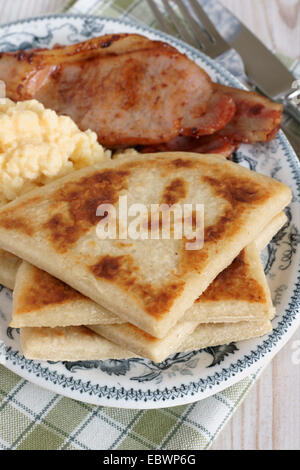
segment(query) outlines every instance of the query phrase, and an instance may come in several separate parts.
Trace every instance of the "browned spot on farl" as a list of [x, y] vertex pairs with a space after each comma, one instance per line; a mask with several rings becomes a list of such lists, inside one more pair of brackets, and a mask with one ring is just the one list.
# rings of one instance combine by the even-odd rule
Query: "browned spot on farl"
[[172, 160], [172, 165], [176, 168], [178, 169], [183, 168], [192, 168], [195, 166], [196, 162], [190, 159], [177, 158], [179, 159]]
[[130, 270], [130, 264], [133, 264], [129, 260], [130, 256], [126, 255], [114, 257], [109, 255], [106, 255], [101, 258], [97, 264], [91, 267], [92, 272], [95, 276], [103, 279], [112, 280], [119, 278], [124, 282], [126, 277], [127, 281], [134, 275]]
[[140, 269], [134, 264], [134, 260], [130, 255], [116, 256], [105, 255], [99, 259], [97, 263], [89, 267], [90, 271], [98, 278], [111, 282], [127, 292], [130, 287], [130, 293], [142, 306], [148, 313], [154, 316], [160, 316], [170, 309], [176, 299], [182, 292], [184, 288], [185, 282], [178, 278], [168, 283], [162, 283], [158, 286], [143, 281], [139, 274]]
[[15, 230], [21, 232], [26, 235], [31, 236], [34, 234], [35, 230], [33, 223], [31, 223], [30, 217], [25, 218], [23, 214], [29, 208], [40, 200], [40, 196], [33, 196], [35, 197], [30, 197], [19, 203], [15, 206], [3, 211], [0, 220], [0, 226], [8, 230]]
[[127, 188], [127, 183], [128, 171], [104, 170], [82, 178], [77, 181], [67, 183], [52, 195], [51, 202], [53, 207], [58, 207], [61, 205], [63, 209], [54, 213], [48, 221], [43, 224], [43, 228], [48, 229], [50, 242], [55, 246], [56, 250], [62, 253], [67, 251], [79, 238], [87, 232], [102, 219], [96, 213], [98, 206], [102, 204], [116, 204], [120, 191]]
[[244, 249], [239, 255], [232, 263], [232, 264], [219, 274], [206, 290], [196, 301], [207, 301], [236, 300], [252, 302], [266, 303], [266, 296], [263, 287], [249, 274], [249, 263], [246, 261]]
[[249, 204], [261, 204], [269, 197], [269, 193], [266, 188], [244, 177], [224, 176], [223, 178], [217, 179], [212, 177], [204, 176], [203, 181], [208, 183], [218, 197], [220, 197], [228, 203], [228, 206], [223, 215], [219, 217], [215, 224], [205, 227], [204, 239], [204, 243], [215, 242], [219, 240], [225, 233], [232, 235], [240, 228], [239, 221], [245, 209], [249, 208]]
[[261, 203], [267, 199], [270, 195], [265, 186], [264, 187], [260, 184], [255, 182], [249, 178], [240, 176], [225, 176], [221, 178], [216, 178], [208, 176], [203, 176], [203, 181], [209, 184], [215, 193], [234, 205], [242, 203]]
[[173, 180], [172, 180], [170, 184], [165, 188], [162, 197], [162, 203], [168, 204], [170, 206], [177, 203], [181, 200], [185, 198], [187, 193], [186, 184], [186, 182], [181, 178], [177, 178]]
[[23, 314], [42, 309], [47, 306], [54, 305], [63, 305], [65, 302], [84, 299], [83, 296], [66, 284], [43, 271], [36, 268], [32, 268], [32, 276], [28, 285], [27, 282], [19, 296], [19, 302], [16, 314]]
[[7, 215], [9, 216], [1, 216], [0, 225], [2, 227], [6, 229], [7, 230], [15, 230], [21, 232], [26, 235], [31, 236], [33, 235], [34, 231], [33, 227], [30, 224], [27, 219], [23, 218], [24, 217], [11, 216]]

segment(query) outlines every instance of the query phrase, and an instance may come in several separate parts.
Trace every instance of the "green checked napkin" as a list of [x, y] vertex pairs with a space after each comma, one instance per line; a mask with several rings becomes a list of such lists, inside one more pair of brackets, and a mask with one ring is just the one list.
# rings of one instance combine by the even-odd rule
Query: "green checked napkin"
[[258, 373], [246, 378], [222, 392], [194, 404], [154, 410], [130, 410], [96, 406], [66, 398], [33, 385], [0, 365], [0, 448], [12, 450], [69, 450], [75, 449], [134, 450], [138, 449], [151, 450], [157, 449], [170, 450], [185, 450], [208, 449], [256, 380]]
[[[261, 369], [238, 383], [211, 397], [193, 404], [155, 410], [130, 410], [95, 406], [58, 395], [30, 383], [0, 365], [0, 449], [52, 450], [61, 449], [134, 450], [139, 449], [186, 450], [209, 449], [218, 434], [233, 414], [261, 373]], [[150, 26], [156, 27], [154, 20], [144, 0], [73, 0], [64, 8], [64, 12], [100, 15], [123, 18], [145, 23]], [[300, 75], [300, 64], [288, 61], [288, 66]]]

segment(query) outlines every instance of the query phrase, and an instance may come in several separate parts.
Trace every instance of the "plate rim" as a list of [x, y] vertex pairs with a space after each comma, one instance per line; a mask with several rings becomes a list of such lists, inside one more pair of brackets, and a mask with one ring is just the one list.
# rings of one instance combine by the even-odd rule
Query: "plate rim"
[[[127, 397], [112, 398], [119, 390], [124, 394], [124, 387], [118, 390], [115, 386], [109, 389], [104, 385], [101, 396], [96, 395], [90, 396], [87, 391], [89, 382], [84, 382], [80, 379], [71, 384], [70, 379], [55, 371], [50, 373], [58, 375], [58, 381], [65, 379], [65, 388], [61, 389], [64, 385], [49, 382], [36, 374], [34, 367], [30, 368], [32, 364], [41, 368], [40, 372], [45, 371], [49, 368], [42, 367], [41, 362], [26, 359], [17, 351], [13, 351], [11, 347], [0, 341], [0, 350], [5, 349], [5, 355], [9, 354], [12, 363], [9, 368], [5, 361], [0, 361], [4, 365], [22, 377], [41, 387], [66, 396], [93, 404], [120, 408], [145, 409], [167, 407], [182, 405], [201, 400], [221, 391], [248, 376], [254, 373], [272, 359], [293, 335], [300, 324], [300, 300], [297, 296], [297, 288], [300, 292], [300, 265], [294, 281], [294, 287], [282, 317], [276, 329], [271, 332], [262, 343], [268, 343], [274, 335], [280, 324], [294, 313], [291, 323], [287, 326], [285, 331], [278, 334], [271, 346], [265, 345], [267, 351], [263, 354], [259, 345], [255, 346], [256, 351], [249, 351], [248, 357], [244, 354], [243, 358], [223, 369], [224, 377], [220, 378], [219, 372], [206, 376], [206, 386], [202, 383], [203, 388], [196, 392], [188, 391], [194, 386], [198, 384], [193, 381], [186, 382], [183, 386], [189, 390], [182, 390], [186, 396], [164, 398], [157, 396], [152, 399], [149, 394], [143, 402], [142, 395], [155, 393], [150, 390], [146, 392], [137, 388], [128, 390]], [[51, 15], [32, 17], [0, 25], [0, 32], [5, 28], [27, 23], [66, 19], [98, 19], [104, 23], [108, 22], [131, 27], [137, 30], [147, 32], [187, 50], [201, 58], [210, 67], [220, 74], [228, 79], [231, 84], [236, 83], [237, 87], [244, 88], [240, 81], [223, 66], [193, 47], [176, 38], [148, 26], [128, 20], [108, 17], [80, 14], [49, 14]], [[300, 163], [290, 143], [281, 130], [277, 137], [281, 143], [287, 158], [299, 198], [300, 198]], [[180, 387], [173, 386], [170, 390], [165, 386], [161, 391], [157, 388], [158, 393], [169, 392], [180, 393]], [[246, 359], [252, 354], [254, 358], [251, 365]], [[77, 388], [81, 386], [81, 390], [72, 390], [72, 386]], [[229, 374], [224, 373], [229, 369], [233, 369]], [[205, 382], [200, 378], [199, 387], [201, 382]], [[255, 359], [256, 352], [259, 357]], [[112, 393], [111, 397], [107, 393]]]

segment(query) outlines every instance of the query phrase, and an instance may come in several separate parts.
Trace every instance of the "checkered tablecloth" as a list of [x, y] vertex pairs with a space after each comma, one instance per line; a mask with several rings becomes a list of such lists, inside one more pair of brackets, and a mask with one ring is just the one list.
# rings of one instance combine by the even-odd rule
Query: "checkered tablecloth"
[[90, 405], [61, 396], [33, 385], [0, 365], [0, 448], [14, 450], [96, 449], [129, 450], [144, 449], [185, 450], [208, 449], [224, 425], [228, 421], [255, 381], [256, 374], [246, 378], [222, 392], [194, 404], [156, 410], [130, 410]]
[[[233, 414], [259, 376], [261, 370], [216, 395], [193, 404], [155, 410], [129, 410], [95, 406], [58, 395], [30, 383], [0, 365], [0, 449], [52, 450], [59, 449], [135, 450], [140, 449], [186, 450], [209, 449], [218, 434]], [[131, 19], [156, 27], [155, 22], [144, 0], [71, 0], [63, 11], [75, 13], [83, 13]], [[300, 65], [283, 57], [289, 67], [300, 74]]]

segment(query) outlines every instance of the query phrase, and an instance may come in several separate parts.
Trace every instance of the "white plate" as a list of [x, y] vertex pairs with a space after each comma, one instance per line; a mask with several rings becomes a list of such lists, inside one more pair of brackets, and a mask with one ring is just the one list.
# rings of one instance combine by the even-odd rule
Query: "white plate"
[[[189, 353], [175, 354], [159, 365], [143, 359], [55, 363], [26, 360], [20, 351], [18, 331], [8, 328], [12, 302], [11, 292], [1, 287], [0, 298], [0, 360], [8, 368], [32, 382], [63, 395], [94, 404], [127, 408], [157, 408], [184, 404], [205, 398], [235, 383], [264, 364], [274, 356], [293, 334], [300, 323], [299, 306], [300, 278], [300, 171], [298, 159], [281, 131], [276, 139], [268, 144], [261, 144], [241, 147], [236, 155], [237, 162], [256, 171], [276, 178], [292, 188], [294, 197], [287, 211], [289, 221], [269, 245], [263, 255], [263, 259], [277, 313], [272, 333], [263, 337], [234, 344]], [[213, 79], [230, 86], [239, 86], [239, 82], [225, 69], [196, 50], [180, 41], [148, 28], [118, 20], [96, 17], [70, 15], [37, 18], [11, 24], [0, 28], [0, 51], [37, 47], [52, 47], [55, 43], [68, 44], [84, 40], [107, 33], [135, 32], [169, 42], [187, 55], [208, 72]]]

